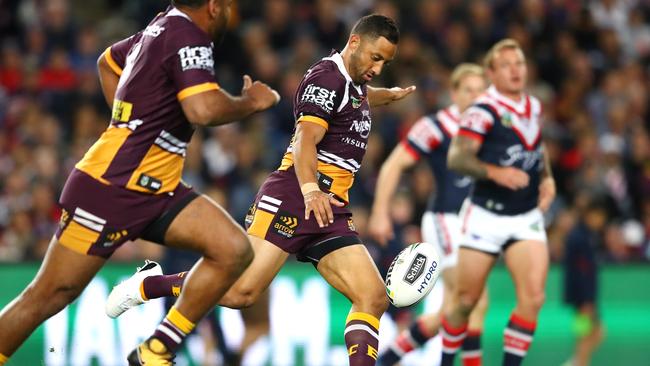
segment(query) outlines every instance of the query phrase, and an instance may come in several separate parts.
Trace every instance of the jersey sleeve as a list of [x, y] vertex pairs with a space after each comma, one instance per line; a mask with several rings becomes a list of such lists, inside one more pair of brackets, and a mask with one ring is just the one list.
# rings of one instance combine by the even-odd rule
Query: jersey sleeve
[[213, 47], [210, 41], [193, 29], [178, 29], [166, 39], [166, 59], [165, 66], [177, 90], [177, 98], [179, 101], [193, 95], [212, 90], [218, 90], [219, 86], [215, 78]]
[[137, 34], [117, 42], [106, 49], [104, 53], [104, 56], [110, 68], [120, 77], [126, 63], [126, 59], [129, 52], [133, 45], [138, 42], [141, 36], [141, 33], [137, 33]]
[[460, 121], [460, 128], [458, 132], [459, 135], [470, 137], [482, 141], [491, 129], [495, 122], [494, 116], [488, 109], [489, 107], [478, 105], [473, 105], [466, 110], [462, 115]]
[[424, 116], [414, 123], [403, 142], [404, 146], [407, 150], [414, 158], [419, 159], [423, 155], [427, 155], [437, 148], [444, 139], [444, 135], [440, 129], [430, 117]]
[[308, 72], [296, 94], [296, 101], [294, 110], [296, 123], [307, 122], [315, 123], [322, 126], [327, 129], [332, 118], [337, 112], [338, 107], [341, 103], [346, 84], [345, 80], [337, 76], [339, 75], [334, 76], [326, 70], [320, 70], [313, 72]]

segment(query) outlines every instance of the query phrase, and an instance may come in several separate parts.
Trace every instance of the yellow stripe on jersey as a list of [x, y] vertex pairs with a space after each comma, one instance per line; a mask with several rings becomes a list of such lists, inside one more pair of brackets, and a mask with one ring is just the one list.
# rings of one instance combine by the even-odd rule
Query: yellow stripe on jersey
[[264, 211], [260, 209], [256, 209], [254, 214], [252, 223], [251, 224], [247, 231], [248, 234], [255, 236], [264, 240], [267, 232], [271, 224], [274, 217], [274, 214]]
[[119, 76], [121, 76], [123, 70], [122, 69], [115, 61], [112, 56], [111, 51], [111, 47], [109, 47], [104, 51], [104, 56], [110, 68]]
[[115, 157], [121, 147], [133, 131], [127, 128], [117, 128], [111, 125], [101, 136], [97, 142], [88, 150], [82, 160], [77, 163], [75, 167], [105, 184], [111, 184], [102, 177]]
[[379, 330], [379, 327], [380, 323], [379, 319], [372, 315], [367, 313], [359, 312], [354, 312], [349, 314], [346, 320], [346, 324], [350, 322], [351, 321], [357, 320], [365, 322], [369, 324], [377, 330]]
[[220, 86], [216, 83], [212, 82], [207, 82], [189, 87], [188, 87], [178, 92], [177, 97], [178, 100], [181, 101], [186, 98], [193, 95], [212, 90], [219, 90]]
[[310, 115], [305, 115], [298, 118], [297, 123], [304, 122], [309, 122], [317, 124], [323, 127], [327, 130], [329, 126], [328, 122], [322, 118]]
[[[354, 174], [347, 170], [324, 162], [318, 161], [317, 170], [333, 179], [333, 183], [329, 191], [349, 203], [349, 197], [348, 192], [354, 181]], [[286, 171], [294, 164], [293, 155], [291, 152], [286, 152], [282, 160], [281, 165], [277, 170]]]
[[83, 226], [74, 221], [70, 221], [67, 227], [63, 231], [58, 240], [60, 244], [72, 250], [86, 255], [92, 244], [98, 240], [100, 233], [97, 232]]
[[[167, 151], [156, 145], [152, 145], [136, 170], [132, 174], [126, 186], [127, 189], [149, 193], [154, 193], [158, 194], [173, 191], [180, 182], [184, 160], [182, 156]], [[160, 181], [161, 185], [160, 189], [154, 192], [137, 184], [142, 174], [144, 174]]]

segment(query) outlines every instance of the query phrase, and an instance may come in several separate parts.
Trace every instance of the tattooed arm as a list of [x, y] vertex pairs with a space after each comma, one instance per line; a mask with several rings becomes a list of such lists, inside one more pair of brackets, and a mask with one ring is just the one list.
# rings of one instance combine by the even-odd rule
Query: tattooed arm
[[449, 169], [456, 171], [458, 173], [478, 179], [487, 179], [487, 169], [486, 164], [482, 162], [478, 159], [477, 154], [481, 147], [481, 141], [477, 139], [462, 135], [458, 135], [452, 139], [451, 145], [448, 153], [447, 162]]
[[527, 186], [529, 181], [529, 175], [521, 170], [510, 166], [504, 167], [486, 163], [479, 160], [477, 156], [482, 144], [480, 140], [463, 135], [457, 135], [452, 140], [447, 160], [449, 169], [456, 171], [457, 173], [473, 177], [476, 179], [489, 179], [500, 185], [513, 190], [521, 189]]

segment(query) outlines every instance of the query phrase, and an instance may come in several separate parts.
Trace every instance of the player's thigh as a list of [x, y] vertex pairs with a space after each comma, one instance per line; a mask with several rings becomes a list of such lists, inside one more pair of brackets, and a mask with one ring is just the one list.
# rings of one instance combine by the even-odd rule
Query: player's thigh
[[75, 299], [92, 279], [105, 263], [106, 259], [98, 256], [83, 254], [72, 250], [62, 245], [53, 237], [41, 266], [36, 276], [27, 289], [27, 294], [38, 298], [42, 297], [48, 301], [55, 300], [52, 296], [60, 296], [64, 298], [58, 300], [71, 301]]
[[497, 259], [496, 255], [469, 248], [460, 247], [458, 257], [458, 263], [456, 267], [457, 274], [456, 277], [456, 294], [463, 296], [468, 296], [473, 299], [478, 300], [485, 286], [489, 274]]
[[363, 244], [355, 244], [357, 245], [346, 246], [336, 250], [328, 254], [321, 259], [317, 265], [317, 269], [326, 281], [350, 300], [354, 303], [361, 301], [367, 296], [375, 296], [379, 293], [384, 294], [385, 290], [384, 284], [380, 274], [366, 248]]
[[[288, 258], [289, 254], [274, 244], [255, 236], [249, 235], [253, 250], [255, 254], [253, 261], [236, 281], [220, 303], [225, 306], [232, 307], [250, 306], [258, 300], [262, 294], [268, 287]], [[268, 303], [268, 298], [264, 301]], [[242, 300], [245, 304], [241, 304]]]
[[213, 258], [226, 256], [233, 258], [240, 256], [250, 256], [250, 245], [244, 231], [223, 208], [205, 195], [201, 195], [193, 200], [178, 213], [171, 223], [165, 234], [165, 245], [200, 252]]
[[549, 265], [549, 258], [548, 247], [544, 242], [532, 240], [522, 240], [509, 246], [504, 255], [505, 263], [512, 275], [518, 298], [524, 297], [539, 296], [540, 292], [544, 291]]

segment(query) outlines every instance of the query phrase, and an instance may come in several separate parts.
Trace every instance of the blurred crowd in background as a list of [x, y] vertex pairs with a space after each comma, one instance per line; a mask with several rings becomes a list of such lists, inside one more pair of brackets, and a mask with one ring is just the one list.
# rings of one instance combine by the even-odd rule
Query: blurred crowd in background
[[[290, 102], [301, 77], [312, 63], [345, 45], [351, 24], [359, 17], [372, 11], [393, 17], [401, 29], [398, 57], [371, 85], [376, 86], [418, 86], [417, 94], [391, 106], [373, 109], [370, 145], [350, 197], [356, 228], [376, 254], [379, 250], [366, 235], [366, 223], [380, 164], [418, 118], [449, 104], [448, 77], [454, 66], [462, 62], [479, 61], [491, 44], [507, 36], [520, 41], [529, 61], [529, 91], [541, 99], [544, 106], [544, 135], [552, 160], [559, 195], [547, 217], [551, 256], [561, 262], [566, 237], [581, 220], [582, 213], [593, 200], [604, 203], [609, 215], [597, 234], [597, 256], [607, 262], [626, 263], [650, 260], [650, 3], [631, 0], [398, 0], [238, 0], [228, 36], [215, 53], [218, 81], [224, 89], [238, 95], [245, 72], [275, 87], [284, 98], [278, 106], [239, 123], [197, 131], [188, 151], [184, 180], [219, 201], [241, 224], [259, 186], [268, 173], [277, 168], [294, 128]], [[96, 71], [96, 59], [109, 45], [142, 29], [155, 14], [168, 6], [167, 0], [0, 0], [0, 261], [40, 260], [59, 222], [58, 195], [70, 170], [108, 125], [110, 111], [101, 94]], [[420, 240], [419, 225], [429, 194], [436, 189], [431, 173], [423, 162], [406, 176], [392, 206], [397, 235], [392, 248]], [[113, 258], [129, 260], [160, 255], [161, 248], [144, 243], [122, 247]]]

